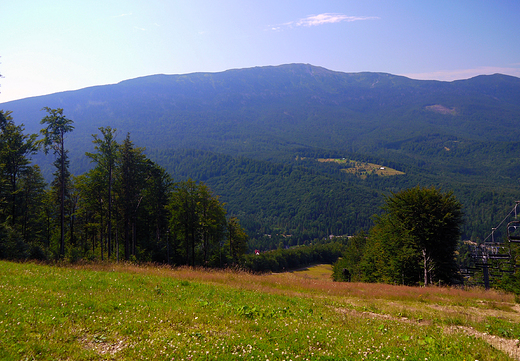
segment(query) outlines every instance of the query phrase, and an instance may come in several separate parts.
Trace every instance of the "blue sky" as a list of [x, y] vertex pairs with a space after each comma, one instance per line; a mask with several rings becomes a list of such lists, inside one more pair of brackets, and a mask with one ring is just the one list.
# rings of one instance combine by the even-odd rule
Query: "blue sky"
[[150, 0], [144, 1], [124, 0], [0, 0], [0, 72], [4, 77], [0, 82], [0, 103], [21, 98], [117, 82], [127, 79], [154, 74], [180, 74], [196, 72], [217, 72], [229, 69], [295, 63], [307, 63], [342, 72], [383, 72], [407, 76], [417, 79], [451, 80], [468, 78], [480, 74], [504, 73], [520, 77], [520, 1], [486, 1], [360, 0], [356, 1], [310, 0]]

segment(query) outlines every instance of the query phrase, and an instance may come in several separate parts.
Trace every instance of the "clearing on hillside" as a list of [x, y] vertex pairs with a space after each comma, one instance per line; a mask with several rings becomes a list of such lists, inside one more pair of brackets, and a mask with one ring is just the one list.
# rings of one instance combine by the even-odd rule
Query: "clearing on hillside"
[[288, 271], [298, 277], [301, 277], [307, 279], [312, 279], [317, 280], [328, 281], [332, 282], [332, 275], [333, 271], [332, 269], [332, 265], [328, 264], [317, 264], [296, 270]]
[[389, 176], [401, 175], [405, 174], [405, 173], [392, 168], [372, 163], [358, 161], [341, 158], [343, 159], [335, 158], [319, 158], [318, 161], [323, 163], [326, 162], [332, 162], [340, 164], [345, 165], [344, 171], [355, 175], [363, 179], [365, 179], [368, 175]]

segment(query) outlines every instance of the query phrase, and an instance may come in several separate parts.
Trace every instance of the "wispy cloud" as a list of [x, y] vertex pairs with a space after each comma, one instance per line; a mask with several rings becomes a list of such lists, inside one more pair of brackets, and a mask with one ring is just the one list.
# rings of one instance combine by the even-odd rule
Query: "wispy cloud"
[[343, 22], [350, 22], [368, 20], [377, 20], [381, 18], [377, 17], [372, 17], [350, 16], [344, 14], [334, 13], [324, 13], [316, 15], [311, 15], [296, 21], [293, 21], [278, 25], [270, 26], [270, 29], [277, 31], [287, 27], [297, 27], [302, 26], [306, 27], [317, 26], [327, 24]]
[[309, 16], [305, 18], [301, 19], [294, 24], [297, 26], [315, 26], [332, 23], [345, 22], [350, 22], [366, 20], [373, 20], [380, 19], [377, 17], [370, 17], [348, 16], [343, 14], [329, 13], [324, 13], [322, 14]]
[[131, 13], [124, 13], [122, 14], [113, 16], [113, 18], [117, 18], [129, 16], [134, 15]]

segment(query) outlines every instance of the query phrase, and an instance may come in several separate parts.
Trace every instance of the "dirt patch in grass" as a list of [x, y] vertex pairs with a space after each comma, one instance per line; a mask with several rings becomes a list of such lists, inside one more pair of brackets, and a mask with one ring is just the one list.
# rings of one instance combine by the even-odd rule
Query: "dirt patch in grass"
[[452, 327], [445, 328], [445, 332], [462, 332], [475, 337], [482, 339], [488, 343], [493, 347], [507, 354], [515, 360], [520, 360], [520, 345], [518, 339], [509, 339], [481, 332], [478, 331], [470, 327], [464, 326], [450, 326]]
[[[462, 333], [482, 339], [495, 348], [505, 353], [515, 360], [520, 360], [520, 340], [516, 339], [511, 339], [505, 338], [479, 331], [469, 326], [448, 326], [438, 325], [447, 333]], [[335, 310], [340, 313], [343, 313], [359, 317], [387, 320], [397, 322], [417, 325], [428, 326], [432, 324], [429, 320], [412, 320], [406, 317], [396, 317], [389, 315], [366, 311], [360, 311], [342, 308], [336, 308]]]
[[93, 336], [86, 336], [80, 339], [80, 342], [86, 349], [95, 351], [98, 355], [114, 355], [125, 348], [129, 346], [126, 339], [122, 339], [115, 341], [110, 341], [106, 340], [104, 336], [100, 335], [95, 335]]
[[[482, 339], [495, 348], [507, 354], [515, 360], [520, 360], [520, 340], [501, 337], [476, 330], [472, 327], [466, 326], [448, 326], [438, 325], [447, 333], [462, 333]], [[433, 323], [428, 320], [413, 320], [406, 317], [396, 317], [389, 315], [366, 311], [360, 311], [343, 308], [336, 308], [336, 312], [344, 313], [360, 317], [387, 320], [396, 322], [427, 326], [431, 325]], [[453, 310], [449, 310], [445, 307], [442, 307], [443, 311], [453, 312]], [[484, 315], [480, 315], [480, 318], [484, 318], [485, 315], [489, 316], [488, 311]], [[440, 307], [435, 307], [433, 308], [441, 309]], [[520, 315], [517, 314], [515, 318], [516, 318]], [[476, 311], [483, 311], [481, 310], [473, 310]]]
[[463, 315], [471, 321], [474, 322], [484, 322], [487, 318], [492, 317], [506, 319], [510, 320], [511, 322], [520, 323], [520, 314], [516, 311], [512, 309], [512, 307], [508, 310], [492, 309], [486, 308], [486, 309], [474, 307], [452, 306], [448, 307], [439, 305], [432, 304], [427, 306], [430, 308], [439, 311], [443, 314], [447, 316], [458, 316]]

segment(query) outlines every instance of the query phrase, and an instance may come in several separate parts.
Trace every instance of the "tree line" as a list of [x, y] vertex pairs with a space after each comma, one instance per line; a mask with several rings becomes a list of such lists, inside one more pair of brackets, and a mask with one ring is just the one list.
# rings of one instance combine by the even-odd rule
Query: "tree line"
[[311, 244], [303, 246], [297, 246], [285, 249], [281, 248], [257, 254], [245, 254], [242, 265], [244, 268], [254, 272], [279, 272], [296, 269], [307, 266], [311, 264], [318, 264], [322, 263], [329, 264], [335, 263], [345, 250], [344, 238], [338, 237], [338, 240], [327, 241], [325, 240], [317, 240]]
[[[10, 111], [0, 111], [0, 258], [7, 259], [72, 260], [86, 259], [111, 260], [132, 260], [221, 267], [238, 263], [247, 248], [247, 236], [236, 217], [228, 217], [223, 202], [203, 183], [190, 180], [175, 183], [164, 169], [146, 157], [143, 148], [135, 146], [128, 133], [122, 142], [116, 142], [116, 129], [109, 127], [99, 127], [99, 134], [93, 134], [94, 151], [85, 153], [94, 166], [87, 173], [77, 176], [70, 174], [66, 135], [74, 130], [73, 121], [65, 116], [62, 109], [46, 108], [39, 139], [38, 134], [25, 134], [24, 124], [16, 125]], [[46, 183], [38, 166], [31, 163], [31, 156], [41, 150], [54, 156], [54, 171], [51, 183]]]

